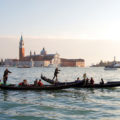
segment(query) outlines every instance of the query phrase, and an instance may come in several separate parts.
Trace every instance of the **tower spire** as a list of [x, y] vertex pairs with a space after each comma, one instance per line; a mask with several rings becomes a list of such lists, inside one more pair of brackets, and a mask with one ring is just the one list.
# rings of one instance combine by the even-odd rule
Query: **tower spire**
[[24, 47], [24, 43], [22, 35], [21, 36], [19, 45], [19, 49], [20, 48]]
[[21, 36], [19, 46], [19, 59], [22, 60], [24, 58], [25, 54], [24, 43], [22, 35]]
[[32, 53], [30, 49], [30, 56], [32, 56]]
[[21, 33], [21, 36], [20, 41], [23, 41], [23, 38]]

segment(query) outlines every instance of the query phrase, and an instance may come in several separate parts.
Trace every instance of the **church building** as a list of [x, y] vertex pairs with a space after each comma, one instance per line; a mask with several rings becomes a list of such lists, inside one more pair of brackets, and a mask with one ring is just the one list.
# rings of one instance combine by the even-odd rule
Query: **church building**
[[72, 59], [60, 58], [60, 55], [58, 53], [52, 54], [48, 54], [46, 50], [45, 49], [44, 47], [40, 52], [41, 53], [36, 54], [35, 50], [34, 52], [30, 51], [29, 55], [25, 55], [25, 50], [24, 43], [22, 35], [21, 36], [19, 44], [19, 59], [5, 59], [5, 66], [16, 66], [20, 68], [27, 67], [49, 67], [47, 66], [54, 67], [60, 66], [63, 67], [85, 67], [85, 60], [83, 59]]
[[25, 67], [29, 66], [27, 67], [31, 66], [29, 67], [36, 67], [49, 66], [53, 65], [54, 66], [59, 66], [60, 64], [60, 55], [58, 53], [52, 54], [47, 54], [47, 50], [46, 52], [45, 48], [42, 49], [39, 54], [36, 54], [36, 52], [32, 53], [30, 50], [30, 54], [26, 56], [25, 57], [25, 52], [24, 43], [22, 35], [21, 36], [19, 44], [19, 62], [18, 66], [20, 67], [24, 66]]

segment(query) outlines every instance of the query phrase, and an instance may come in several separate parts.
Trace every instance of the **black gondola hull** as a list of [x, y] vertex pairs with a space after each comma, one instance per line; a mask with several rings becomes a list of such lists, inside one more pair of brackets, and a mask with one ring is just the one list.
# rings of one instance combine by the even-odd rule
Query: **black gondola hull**
[[58, 90], [63, 89], [74, 88], [72, 87], [81, 83], [72, 83], [70, 84], [65, 84], [61, 85], [63, 84], [59, 85], [49, 85], [37, 86], [31, 85], [25, 86], [11, 85], [1, 85], [0, 87], [1, 89], [10, 90]]
[[84, 82], [80, 81], [68, 82], [58, 82], [56, 83], [52, 80], [48, 78], [46, 78], [46, 77], [41, 75], [41, 79], [51, 84], [63, 85], [66, 84], [77, 83], [79, 83], [72, 86], [72, 87], [76, 88], [74, 87], [81, 88], [105, 88], [118, 87], [120, 86], [120, 81], [106, 82], [108, 83], [102, 84], [96, 84], [92, 85], [90, 84], [84, 85]]

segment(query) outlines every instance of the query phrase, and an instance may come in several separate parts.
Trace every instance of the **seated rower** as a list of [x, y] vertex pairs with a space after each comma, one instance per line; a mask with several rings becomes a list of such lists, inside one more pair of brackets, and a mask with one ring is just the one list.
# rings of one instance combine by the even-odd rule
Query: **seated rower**
[[0, 81], [0, 85], [2, 85], [1, 79]]
[[27, 86], [28, 84], [27, 80], [25, 78], [23, 81], [23, 85]]
[[77, 77], [77, 81], [76, 79], [75, 82], [81, 82], [82, 84], [83, 81], [79, 79], [81, 78]]
[[76, 81], [75, 79], [75, 82], [81, 81], [80, 80], [78, 76]]
[[101, 78], [101, 80], [100, 84], [103, 85], [104, 83], [103, 78]]
[[41, 82], [41, 78], [38, 83], [39, 86], [43, 86], [43, 83]]
[[86, 80], [86, 85], [88, 85], [89, 81], [88, 77]]
[[34, 82], [34, 85], [37, 86], [38, 86], [38, 82], [37, 78]]
[[24, 79], [23, 82], [19, 83], [20, 86], [25, 86], [29, 85], [26, 79]]
[[94, 85], [94, 81], [92, 77], [91, 76], [90, 83], [92, 85]]

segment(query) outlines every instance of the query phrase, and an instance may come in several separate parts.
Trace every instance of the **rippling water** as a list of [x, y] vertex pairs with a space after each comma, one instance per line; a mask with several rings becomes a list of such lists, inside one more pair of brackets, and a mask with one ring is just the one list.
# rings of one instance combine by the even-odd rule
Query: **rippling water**
[[[0, 120], [78, 120], [82, 119], [87, 120], [114, 120], [119, 120], [120, 118], [120, 88], [112, 88], [110, 89], [69, 89], [53, 91], [14, 91], [0, 90]], [[59, 75], [59, 80], [62, 81], [71, 81], [75, 80], [78, 76], [82, 79], [82, 74], [86, 72], [88, 77], [94, 77], [96, 83], [100, 82], [100, 79], [103, 78], [106, 82], [109, 81], [116, 81], [120, 80], [120, 68], [116, 71], [104, 71], [103, 68], [71, 68], [67, 67], [69, 68], [61, 68], [60, 67], [61, 71]], [[32, 68], [28, 69], [28, 68], [24, 69], [16, 68], [10, 68], [8, 69], [13, 72], [9, 76], [8, 82], [11, 83], [17, 83], [21, 82], [21, 81], [26, 78], [31, 84], [36, 78], [40, 78], [40, 75], [43, 74], [50, 78], [54, 77], [53, 76], [54, 68]], [[3, 72], [6, 69], [2, 67], [0, 69], [0, 78], [2, 78]], [[44, 82], [44, 84], [48, 84], [46, 83]]]

